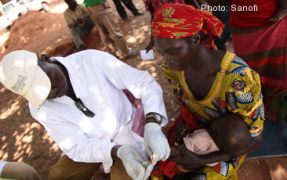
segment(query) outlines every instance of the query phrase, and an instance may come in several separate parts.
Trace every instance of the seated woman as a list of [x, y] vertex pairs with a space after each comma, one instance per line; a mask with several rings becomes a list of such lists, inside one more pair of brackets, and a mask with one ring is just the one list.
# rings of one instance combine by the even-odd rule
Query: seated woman
[[[176, 163], [189, 170], [199, 170], [197, 174], [202, 178], [207, 179], [222, 179], [237, 178], [236, 172], [243, 161], [245, 155], [259, 146], [262, 140], [261, 134], [263, 130], [264, 118], [264, 110], [262, 99], [260, 80], [259, 75], [254, 71], [241, 59], [232, 53], [216, 50], [213, 40], [222, 33], [223, 25], [219, 20], [209, 13], [197, 10], [194, 7], [181, 4], [165, 4], [159, 9], [155, 15], [152, 26], [152, 32], [155, 38], [155, 46], [160, 53], [165, 57], [165, 64], [163, 70], [168, 79], [173, 83], [181, 101], [181, 117], [176, 120], [175, 124], [167, 133], [169, 140], [171, 146], [182, 144], [182, 138], [196, 129], [210, 129], [211, 123], [221, 118], [228, 118], [231, 122], [235, 117], [239, 117], [248, 127], [250, 135], [245, 137], [245, 143], [237, 142], [237, 146], [241, 151], [232, 150], [228, 151], [221, 150], [203, 155], [197, 155], [189, 151], [185, 148], [179, 148], [180, 154], [172, 158]], [[153, 175], [159, 176], [163, 175], [168, 176], [171, 180], [177, 174], [173, 171], [169, 171], [174, 165], [166, 165], [164, 162], [157, 165], [157, 169], [154, 170]], [[212, 168], [205, 165], [208, 163], [221, 162]], [[236, 133], [231, 133], [229, 139], [236, 138]], [[228, 113], [233, 115], [230, 117], [225, 117]], [[221, 133], [226, 132], [222, 128]]]

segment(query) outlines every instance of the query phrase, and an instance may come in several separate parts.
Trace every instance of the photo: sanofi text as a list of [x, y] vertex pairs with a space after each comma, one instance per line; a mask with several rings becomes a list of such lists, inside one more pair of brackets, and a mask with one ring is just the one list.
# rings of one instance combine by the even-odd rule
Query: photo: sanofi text
[[218, 11], [229, 11], [227, 10], [231, 11], [246, 12], [251, 12], [258, 11], [258, 6], [257, 4], [246, 6], [241, 6], [234, 4], [228, 5], [230, 6], [224, 5], [219, 5], [213, 6], [206, 4], [202, 4], [201, 6], [201, 10], [206, 10], [211, 12]]

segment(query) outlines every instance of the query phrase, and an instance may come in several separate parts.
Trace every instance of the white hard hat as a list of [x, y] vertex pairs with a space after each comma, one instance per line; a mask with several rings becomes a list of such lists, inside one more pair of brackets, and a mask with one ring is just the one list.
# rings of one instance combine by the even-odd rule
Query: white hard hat
[[25, 50], [16, 50], [4, 56], [0, 64], [0, 82], [8, 89], [17, 94], [22, 96], [28, 100], [33, 106], [40, 107], [44, 102], [48, 96], [50, 92], [51, 88], [51, 83], [49, 78], [46, 74], [40, 67], [38, 64], [38, 58], [36, 54]]

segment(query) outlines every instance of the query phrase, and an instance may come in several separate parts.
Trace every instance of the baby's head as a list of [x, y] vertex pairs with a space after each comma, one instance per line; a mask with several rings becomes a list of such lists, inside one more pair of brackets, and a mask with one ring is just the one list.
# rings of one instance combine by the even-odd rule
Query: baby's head
[[242, 149], [244, 149], [249, 145], [251, 138], [251, 137], [248, 126], [244, 122], [240, 117], [234, 114], [226, 114], [226, 115], [213, 121], [212, 125], [211, 126], [211, 130], [213, 134], [213, 138], [216, 144], [219, 148], [220, 149], [227, 153], [236, 155], [235, 154], [239, 153]]

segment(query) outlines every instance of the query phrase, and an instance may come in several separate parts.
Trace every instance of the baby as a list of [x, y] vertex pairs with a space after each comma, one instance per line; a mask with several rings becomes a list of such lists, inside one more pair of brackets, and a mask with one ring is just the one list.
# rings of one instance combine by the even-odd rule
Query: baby
[[[248, 140], [251, 135], [250, 134], [248, 126], [244, 122], [239, 116], [232, 114], [228, 114], [224, 116], [214, 120], [211, 125], [210, 130], [204, 129], [199, 129], [183, 137], [183, 141], [186, 148], [190, 151], [198, 155], [203, 155], [211, 153], [217, 151], [223, 151], [228, 154], [235, 155], [241, 151], [242, 147], [246, 147], [249, 143]], [[174, 146], [171, 153], [171, 157], [176, 156], [181, 154]], [[179, 171], [185, 172], [189, 170], [183, 168], [179, 165], [178, 167]], [[215, 166], [219, 163], [215, 163], [207, 164], [209, 166]]]

